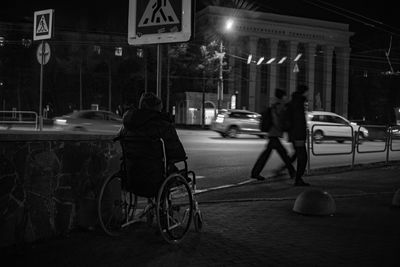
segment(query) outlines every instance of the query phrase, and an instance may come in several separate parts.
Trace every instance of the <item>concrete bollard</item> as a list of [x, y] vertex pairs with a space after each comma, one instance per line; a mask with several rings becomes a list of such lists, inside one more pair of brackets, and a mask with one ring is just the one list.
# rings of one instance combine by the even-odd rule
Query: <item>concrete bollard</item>
[[400, 207], [400, 189], [398, 189], [394, 195], [393, 197], [392, 204], [393, 206]]
[[294, 212], [306, 215], [316, 215], [320, 216], [329, 215], [333, 215], [336, 210], [336, 205], [334, 200], [331, 195], [327, 192], [319, 189], [309, 189], [302, 192], [296, 199], [293, 209]]

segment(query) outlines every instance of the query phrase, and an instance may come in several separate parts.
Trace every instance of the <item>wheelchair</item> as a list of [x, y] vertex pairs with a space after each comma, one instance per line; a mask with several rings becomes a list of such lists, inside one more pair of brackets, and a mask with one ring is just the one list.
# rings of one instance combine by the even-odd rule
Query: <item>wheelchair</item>
[[106, 179], [101, 188], [98, 200], [98, 215], [101, 228], [110, 236], [117, 236], [124, 232], [130, 225], [143, 220], [152, 227], [155, 219], [159, 232], [165, 241], [172, 244], [178, 244], [183, 240], [188, 232], [192, 221], [196, 232], [200, 232], [203, 226], [203, 218], [194, 194], [196, 187], [196, 179], [194, 171], [188, 171], [187, 158], [172, 163], [184, 165], [182, 169], [176, 168], [171, 172], [167, 161], [164, 140], [160, 139], [155, 140], [144, 138], [117, 137], [113, 141], [119, 141], [122, 148], [122, 158], [120, 170]]

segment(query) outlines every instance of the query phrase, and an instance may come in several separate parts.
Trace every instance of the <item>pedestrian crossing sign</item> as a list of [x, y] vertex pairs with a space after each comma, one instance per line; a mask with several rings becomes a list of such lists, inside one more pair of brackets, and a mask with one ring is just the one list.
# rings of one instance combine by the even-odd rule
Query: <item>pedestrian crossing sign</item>
[[128, 36], [128, 43], [132, 45], [152, 44], [163, 43], [184, 42], [189, 40], [191, 36], [192, 26], [192, 0], [129, 0], [129, 13]]
[[49, 9], [47, 10], [38, 11], [34, 12], [34, 25], [33, 40], [40, 40], [51, 39], [52, 35], [52, 30], [54, 9]]
[[148, 2], [143, 15], [142, 15], [138, 26], [141, 27], [160, 26], [172, 24], [180, 24], [180, 21], [175, 13], [169, 0], [164, 1], [164, 6], [162, 1], [153, 0]]

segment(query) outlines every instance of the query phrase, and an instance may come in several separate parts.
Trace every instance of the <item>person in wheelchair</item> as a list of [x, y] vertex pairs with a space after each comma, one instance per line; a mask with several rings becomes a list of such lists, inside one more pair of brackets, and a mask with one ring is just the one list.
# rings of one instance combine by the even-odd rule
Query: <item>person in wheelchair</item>
[[[168, 114], [162, 112], [162, 100], [153, 93], [148, 93], [143, 93], [140, 99], [138, 110], [132, 107], [125, 112], [123, 116], [123, 126], [120, 131], [119, 136], [126, 140], [132, 139], [139, 140], [142, 138], [147, 141], [131, 142], [127, 141], [122, 143], [126, 159], [127, 182], [126, 186], [127, 190], [132, 191], [139, 195], [151, 197], [155, 196], [159, 187], [163, 181], [170, 173], [179, 171], [175, 163], [186, 160], [186, 153], [182, 144], [178, 136], [172, 120]], [[160, 137], [164, 143], [167, 162], [167, 174], [163, 173], [163, 157], [164, 153], [160, 144]]]

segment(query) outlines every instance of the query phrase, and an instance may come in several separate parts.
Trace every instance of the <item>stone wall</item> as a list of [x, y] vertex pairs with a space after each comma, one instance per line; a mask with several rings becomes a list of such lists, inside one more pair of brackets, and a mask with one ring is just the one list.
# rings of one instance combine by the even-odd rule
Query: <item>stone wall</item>
[[7, 131], [0, 134], [0, 247], [23, 243], [65, 234], [72, 230], [81, 227], [92, 229], [97, 225], [97, 197], [104, 179], [111, 174], [119, 169], [121, 153], [120, 145], [112, 141], [113, 135], [74, 134], [76, 133], [66, 134], [54, 132], [35, 132]]

